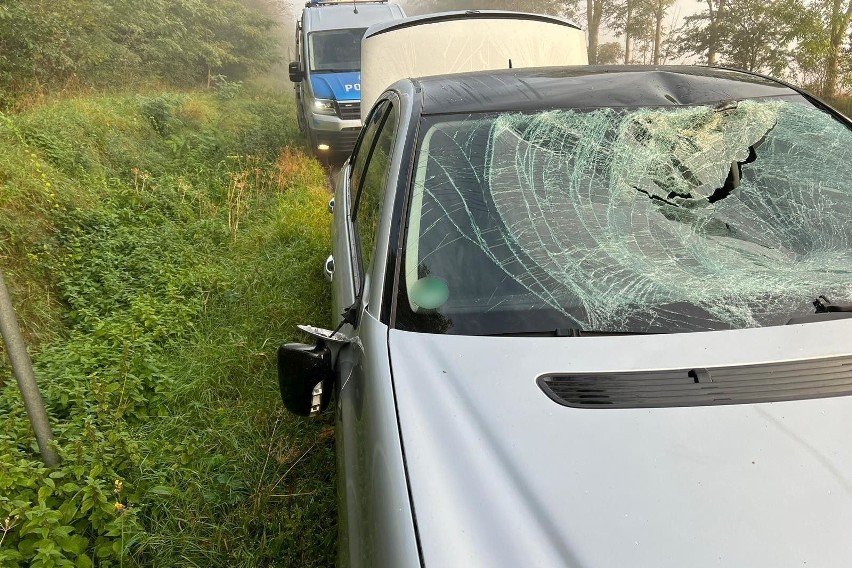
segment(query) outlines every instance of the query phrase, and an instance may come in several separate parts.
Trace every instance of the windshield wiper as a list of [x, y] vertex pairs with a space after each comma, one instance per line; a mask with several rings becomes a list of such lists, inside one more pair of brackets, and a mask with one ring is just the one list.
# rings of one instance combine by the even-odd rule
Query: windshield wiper
[[312, 70], [312, 73], [341, 73], [356, 72], [360, 69], [344, 69], [332, 68], [330, 69], [324, 69]]
[[838, 312], [852, 312], [852, 304], [835, 304], [825, 296], [821, 294], [813, 303], [817, 314], [821, 313]]
[[792, 317], [787, 323], [788, 325], [817, 322], [839, 319], [852, 318], [852, 304], [835, 304], [825, 296], [821, 295], [812, 302], [815, 308], [815, 313], [796, 316]]

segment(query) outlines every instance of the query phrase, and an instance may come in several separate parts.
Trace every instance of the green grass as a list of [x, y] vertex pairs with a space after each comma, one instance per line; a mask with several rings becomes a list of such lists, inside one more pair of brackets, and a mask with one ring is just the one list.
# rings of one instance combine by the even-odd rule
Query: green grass
[[0, 362], [0, 470], [0, 526], [0, 566], [331, 566], [336, 538], [333, 434], [330, 421], [301, 421], [284, 413], [278, 397], [274, 365], [276, 346], [294, 338], [296, 323], [329, 324], [328, 289], [320, 271], [330, 241], [323, 174], [319, 165], [299, 152], [290, 98], [261, 92], [241, 92], [220, 96], [192, 93], [71, 99], [0, 119], [0, 260], [26, 333], [63, 460], [54, 472], [42, 468], [9, 368]]
[[234, 244], [221, 266], [229, 274], [217, 299], [204, 309], [194, 340], [174, 353], [169, 364], [183, 380], [174, 390], [169, 415], [146, 426], [141, 437], [166, 443], [177, 438], [185, 441], [182, 452], [167, 459], [157, 453], [143, 463], [143, 475], [150, 473], [154, 484], [164, 466], [177, 472], [168, 485], [181, 491], [164, 500], [152, 516], [153, 526], [139, 545], [139, 558], [173, 566], [185, 555], [193, 559], [187, 565], [302, 566], [332, 566], [335, 519], [334, 514], [333, 439], [328, 424], [296, 420], [282, 410], [273, 368], [275, 350], [283, 338], [293, 338], [294, 325], [308, 321], [328, 324], [328, 288], [318, 281], [323, 252], [327, 246], [326, 214], [322, 192], [289, 191], [279, 200], [278, 207]]

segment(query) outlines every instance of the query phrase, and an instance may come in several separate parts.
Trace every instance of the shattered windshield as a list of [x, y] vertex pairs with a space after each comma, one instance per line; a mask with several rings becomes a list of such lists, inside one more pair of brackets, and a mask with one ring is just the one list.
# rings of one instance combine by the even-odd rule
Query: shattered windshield
[[435, 118], [423, 125], [412, 193], [395, 325], [403, 329], [441, 333], [488, 334], [539, 332], [677, 332], [784, 325], [795, 315], [814, 312], [813, 300], [822, 294], [836, 302], [852, 301], [852, 133], [844, 124], [801, 99], [725, 101], [715, 106], [621, 109], [609, 108]]

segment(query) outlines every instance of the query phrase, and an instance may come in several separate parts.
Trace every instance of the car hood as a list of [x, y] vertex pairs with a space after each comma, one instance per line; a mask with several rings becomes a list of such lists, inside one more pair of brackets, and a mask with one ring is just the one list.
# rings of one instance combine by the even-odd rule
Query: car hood
[[545, 373], [647, 370], [746, 365], [852, 354], [852, 319], [831, 322], [746, 330], [671, 335], [567, 338], [497, 338], [450, 336], [389, 331], [389, 346], [400, 425], [413, 506], [425, 566], [463, 566], [678, 567], [720, 566], [777, 567], [786, 566], [843, 566], [852, 556], [852, 446], [847, 439], [852, 428], [852, 396], [757, 404], [639, 409], [579, 409], [559, 405], [541, 391], [535, 380]]

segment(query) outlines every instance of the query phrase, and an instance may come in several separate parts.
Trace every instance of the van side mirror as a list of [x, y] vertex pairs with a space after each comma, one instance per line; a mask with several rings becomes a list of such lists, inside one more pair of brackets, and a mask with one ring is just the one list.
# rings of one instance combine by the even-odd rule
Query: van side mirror
[[291, 343], [280, 346], [277, 355], [278, 377], [280, 393], [285, 407], [292, 413], [302, 416], [309, 416], [323, 411], [329, 404], [333, 388], [332, 352], [323, 340], [319, 339], [315, 345]]
[[298, 83], [304, 80], [304, 73], [299, 62], [295, 61], [294, 62], [290, 62], [288, 67], [290, 80], [295, 83]]

